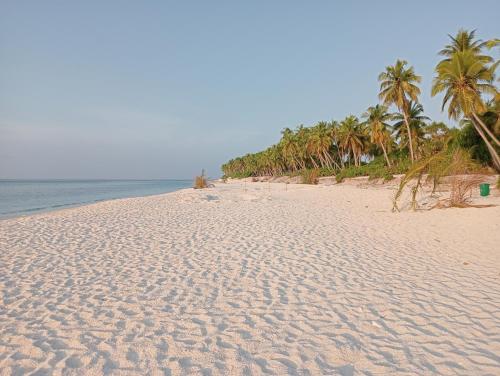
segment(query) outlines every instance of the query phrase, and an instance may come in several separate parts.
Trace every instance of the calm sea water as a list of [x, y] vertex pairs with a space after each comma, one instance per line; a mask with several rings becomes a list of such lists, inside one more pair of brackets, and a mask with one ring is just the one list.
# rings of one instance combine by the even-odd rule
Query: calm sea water
[[53, 210], [111, 199], [133, 197], [151, 195], [169, 192], [192, 186], [192, 181], [188, 180], [68, 180], [0, 180], [0, 218], [6, 218]]

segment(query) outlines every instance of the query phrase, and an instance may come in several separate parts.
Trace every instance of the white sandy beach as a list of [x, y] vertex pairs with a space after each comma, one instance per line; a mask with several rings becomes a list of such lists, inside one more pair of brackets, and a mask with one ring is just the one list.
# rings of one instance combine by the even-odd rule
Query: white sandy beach
[[[388, 375], [500, 375], [500, 207], [391, 213], [392, 190], [386, 187], [363, 189], [347, 185], [331, 186], [288, 185], [259, 183], [232, 183], [205, 190], [185, 190], [158, 196], [110, 201], [62, 211], [0, 221], [0, 374], [129, 375], [187, 375], [286, 375]], [[486, 202], [500, 204], [499, 196], [488, 198]]]

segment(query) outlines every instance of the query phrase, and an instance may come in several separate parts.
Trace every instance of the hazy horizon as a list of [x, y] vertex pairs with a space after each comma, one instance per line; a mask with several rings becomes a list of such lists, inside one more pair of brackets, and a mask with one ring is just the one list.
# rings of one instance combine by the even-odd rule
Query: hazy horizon
[[263, 149], [278, 141], [283, 127], [310, 126], [321, 120], [341, 119], [350, 114], [359, 116], [367, 107], [378, 103], [378, 73], [398, 58], [407, 60], [423, 78], [421, 102], [430, 119], [453, 124], [440, 109], [442, 97], [430, 98], [430, 88], [438, 52], [448, 41], [447, 34], [455, 34], [459, 28], [476, 29], [478, 38], [487, 39], [500, 36], [499, 1], [481, 1], [483, 12], [471, 12], [465, 0], [446, 3], [426, 1], [413, 2], [389, 1], [351, 4], [326, 1], [314, 3], [292, 2], [200, 2], [196, 4], [151, 1], [139, 2], [118, 1], [69, 3], [61, 1], [3, 1], [0, 20], [0, 179], [190, 179], [204, 168], [210, 177], [220, 176], [220, 165], [233, 157]]

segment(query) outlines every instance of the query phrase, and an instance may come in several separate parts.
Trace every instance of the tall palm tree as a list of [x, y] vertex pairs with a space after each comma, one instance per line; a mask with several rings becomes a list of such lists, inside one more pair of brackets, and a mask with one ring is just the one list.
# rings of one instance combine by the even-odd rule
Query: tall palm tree
[[299, 164], [296, 157], [297, 151], [297, 146], [294, 133], [290, 128], [285, 128], [282, 132], [282, 138], [280, 142], [284, 157], [287, 161], [288, 165], [292, 171], [298, 170], [298, 166]]
[[494, 46], [494, 41], [483, 41], [475, 38], [475, 34], [476, 30], [468, 31], [464, 29], [460, 29], [457, 33], [455, 37], [448, 34], [449, 38], [451, 39], [451, 43], [445, 46], [445, 48], [440, 51], [438, 54], [447, 57], [442, 61], [449, 61], [453, 54], [457, 52], [470, 51], [480, 57], [486, 62], [491, 62], [493, 59], [489, 56], [484, 55], [480, 55], [483, 49], [488, 46], [493, 44]]
[[364, 139], [365, 133], [362, 125], [359, 121], [357, 117], [350, 115], [343, 120], [340, 124], [339, 135], [341, 145], [346, 154], [346, 155], [350, 160], [351, 152], [354, 160], [355, 166], [360, 166], [361, 162], [361, 158], [365, 145]]
[[339, 122], [333, 120], [328, 123], [329, 134], [330, 134], [332, 138], [332, 142], [331, 153], [328, 153], [335, 162], [335, 166], [340, 169], [344, 168], [344, 160], [343, 155], [344, 155], [342, 146], [340, 140], [340, 126]]
[[442, 111], [448, 104], [448, 116], [453, 119], [458, 119], [463, 115], [471, 120], [476, 130], [483, 139], [492, 157], [495, 167], [500, 171], [500, 158], [494, 147], [486, 135], [485, 132], [490, 136], [493, 142], [500, 146], [500, 143], [496, 137], [482, 121], [479, 114], [485, 112], [486, 107], [481, 97], [483, 93], [497, 95], [497, 90], [492, 83], [494, 79], [494, 72], [499, 62], [489, 66], [472, 51], [466, 50], [461, 52], [455, 52], [448, 61], [443, 61], [436, 66], [436, 75], [434, 79], [431, 94], [434, 96], [444, 91], [444, 96], [442, 106]]
[[296, 149], [296, 156], [299, 162], [301, 169], [306, 169], [307, 157], [308, 159], [307, 142], [308, 130], [302, 125], [298, 126], [295, 132], [295, 142], [297, 146]]
[[322, 167], [334, 168], [340, 168], [340, 167], [331, 155], [329, 150], [332, 148], [334, 139], [334, 130], [330, 123], [323, 121], [319, 121], [311, 130], [312, 132], [310, 136], [314, 143], [315, 147], [315, 154], [320, 162]]
[[380, 88], [379, 98], [383, 101], [384, 105], [390, 105], [394, 104], [400, 111], [403, 114], [409, 137], [410, 153], [412, 163], [415, 159], [408, 115], [410, 109], [409, 104], [410, 100], [417, 102], [420, 91], [417, 84], [421, 82], [421, 77], [415, 74], [413, 67], [406, 68], [407, 61], [398, 59], [394, 66], [387, 66], [385, 71], [380, 74], [378, 78], [381, 83]]
[[385, 106], [377, 104], [378, 105], [369, 107], [362, 117], [366, 119], [365, 123], [368, 127], [368, 131], [370, 135], [370, 140], [371, 142], [380, 146], [383, 152], [388, 167], [392, 166], [387, 154], [386, 146], [390, 138], [390, 134], [388, 130], [390, 126], [387, 122], [393, 118], [393, 115], [388, 112], [388, 108]]
[[409, 104], [408, 121], [410, 125], [410, 129], [411, 133], [409, 138], [407, 128], [405, 127], [406, 123], [403, 115], [399, 114], [395, 114], [393, 118], [396, 122], [393, 126], [396, 138], [400, 140], [400, 147], [407, 145], [412, 142], [414, 150], [418, 149], [418, 145], [421, 140], [419, 137], [423, 137], [423, 133], [422, 129], [425, 125], [425, 121], [430, 121], [429, 117], [423, 115], [424, 110], [422, 105], [411, 101]]

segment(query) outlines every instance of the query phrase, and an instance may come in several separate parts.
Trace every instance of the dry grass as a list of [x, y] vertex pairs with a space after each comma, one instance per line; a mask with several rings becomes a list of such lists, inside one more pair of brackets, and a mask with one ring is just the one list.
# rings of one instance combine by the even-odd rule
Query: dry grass
[[451, 179], [451, 189], [450, 198], [440, 200], [432, 207], [439, 208], [444, 208], [455, 207], [459, 208], [474, 207], [487, 207], [493, 205], [475, 205], [471, 204], [472, 196], [472, 191], [478, 187], [484, 180], [484, 176], [478, 175], [470, 175], [466, 176], [453, 176]]
[[202, 176], [196, 176], [195, 181], [194, 179], [194, 184], [193, 188], [198, 189], [203, 189], [208, 187], [208, 183], [207, 180], [204, 175], [200, 175]]
[[316, 169], [313, 169], [309, 170], [303, 170], [301, 174], [301, 183], [304, 184], [310, 184], [317, 185], [319, 181], [319, 171]]
[[[449, 148], [417, 162], [412, 166], [401, 180], [398, 190], [395, 195], [393, 202], [393, 211], [399, 211], [398, 205], [398, 201], [401, 197], [405, 187], [410, 187], [411, 207], [414, 211], [420, 208], [417, 202], [417, 193], [424, 191], [424, 185], [431, 183], [432, 187], [431, 195], [434, 194], [441, 184], [444, 177], [451, 176], [451, 193], [450, 198], [438, 201], [438, 203], [431, 208], [458, 207], [470, 207], [470, 197], [473, 188], [478, 186], [483, 180], [483, 176], [478, 175], [481, 169], [471, 158], [468, 152], [461, 149], [456, 149]], [[416, 182], [414, 186], [412, 182]]]

